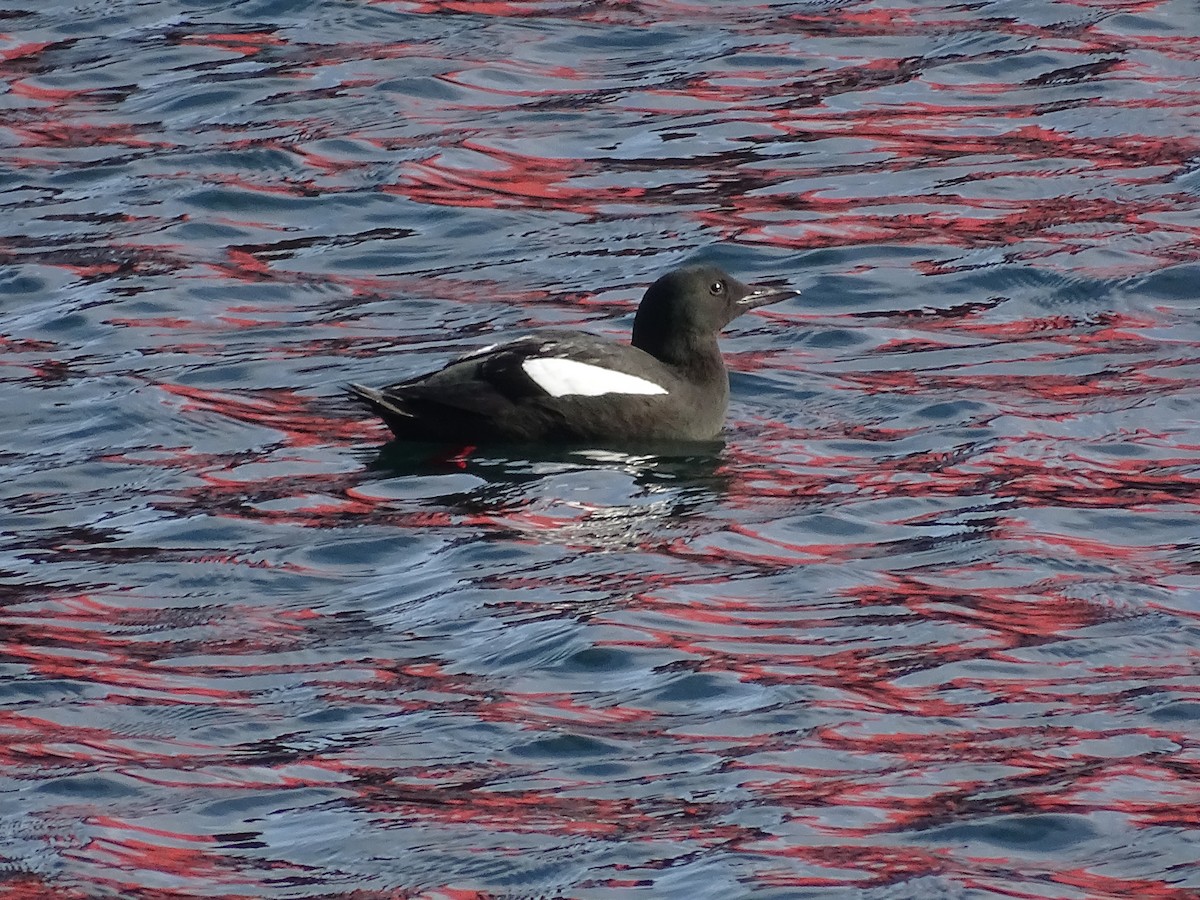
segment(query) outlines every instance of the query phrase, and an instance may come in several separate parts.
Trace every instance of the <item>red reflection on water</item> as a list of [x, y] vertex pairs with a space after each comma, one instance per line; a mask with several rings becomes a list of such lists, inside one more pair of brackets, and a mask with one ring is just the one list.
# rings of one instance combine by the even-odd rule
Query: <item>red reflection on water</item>
[[87, 92], [83, 90], [57, 89], [35, 85], [26, 80], [20, 80], [12, 83], [9, 88], [14, 94], [32, 99], [60, 103], [76, 100], [86, 96]]
[[[557, 0], [487, 0], [425, 0], [370, 0], [372, 4], [394, 6], [406, 12], [428, 14], [464, 14], [493, 17], [504, 17], [559, 16], [584, 19], [589, 18], [588, 14], [596, 12], [597, 3], [564, 3]], [[605, 5], [618, 8], [634, 5], [624, 0]]]
[[[159, 388], [169, 395], [183, 399], [182, 412], [212, 412], [244, 423], [256, 425], [283, 433], [288, 444], [294, 447], [325, 445], [331, 442], [355, 443], [361, 441], [365, 430], [363, 422], [340, 415], [319, 411], [320, 404], [289, 389], [257, 389], [251, 393], [236, 394], [162, 383]], [[385, 433], [381, 425], [374, 428], [380, 434]]]
[[592, 168], [577, 160], [558, 160], [491, 148], [473, 141], [464, 141], [462, 147], [485, 156], [495, 167], [474, 169], [445, 165], [436, 157], [410, 167], [410, 174], [396, 184], [383, 188], [388, 192], [401, 195], [418, 202], [467, 207], [504, 207], [559, 208], [587, 215], [595, 214], [601, 204], [630, 202], [645, 196], [648, 190], [638, 187], [586, 188], [570, 186], [569, 181], [574, 177], [589, 174]]
[[283, 39], [269, 32], [249, 32], [215, 33], [204, 33], [182, 36], [180, 42], [186, 44], [193, 44], [230, 52], [248, 57], [257, 55], [267, 48], [280, 46], [286, 43]]
[[62, 884], [62, 879], [57, 876], [46, 877], [32, 874], [16, 872], [10, 875], [6, 875], [3, 882], [5, 894], [11, 900], [89, 900], [95, 896], [93, 888], [71, 886]]
[[[309, 222], [322, 196], [391, 195], [393, 203], [476, 211], [463, 230], [558, 212], [631, 223], [639, 241], [687, 249], [719, 239], [784, 248], [854, 246], [846, 271], [878, 276], [871, 242], [964, 249], [984, 246], [1069, 269], [1089, 246], [1137, 257], [1110, 263], [1136, 273], [1198, 256], [1191, 172], [1200, 142], [1150, 117], [1195, 108], [1192, 37], [1106, 33], [1104, 17], [1047, 25], [960, 8], [850, 6], [820, 11], [692, 3], [445, 2], [386, 2], [401, 13], [469, 15], [472, 34], [494, 17], [709, 26], [723, 46], [708, 59], [601, 75], [573, 60], [488, 59], [478, 46], [384, 34], [309, 46], [301, 30], [148, 28], [147, 52], [188, 51], [168, 72], [205, 90], [244, 71], [308, 84], [238, 108], [236, 125], [120, 117], [120, 90], [56, 87], [59, 43], [23, 42], [0, 51], [14, 109], [5, 128], [12, 167], [34, 179], [80, 180], [12, 206], [67, 205], [69, 212], [31, 219], [49, 238], [3, 238], [2, 261], [74, 276], [63, 296], [119, 333], [138, 374], [103, 356], [102, 338], [0, 336], [0, 365], [68, 405], [74, 382], [133, 377], [164, 401], [163, 438], [86, 459], [88, 480], [116, 470], [102, 511], [51, 494], [61, 459], [30, 456], [36, 484], [8, 513], [50, 515], [6, 546], [5, 566], [61, 567], [101, 583], [71, 594], [29, 582], [0, 609], [0, 653], [26, 706], [0, 712], [4, 772], [24, 787], [86, 773], [164, 792], [88, 803], [25, 795], [43, 819], [71, 821], [70, 847], [45, 839], [44, 857], [87, 868], [82, 892], [66, 876], [6, 875], [12, 896], [187, 896], [341, 891], [372, 864], [330, 842], [320, 863], [285, 825], [268, 841], [206, 835], [203, 815], [177, 830], [144, 824], [125, 811], [269, 801], [301, 815], [309, 802], [351, 829], [401, 827], [423, 847], [447, 846], [481, 871], [548, 845], [577, 855], [547, 890], [667, 888], [666, 870], [735, 853], [741, 886], [899, 890], [918, 877], [958, 890], [1042, 897], [1048, 886], [1090, 896], [1184, 899], [1185, 861], [1159, 878], [1115, 875], [1109, 845], [1195, 829], [1196, 767], [1190, 714], [1148, 720], [1139, 704], [1197, 699], [1192, 661], [1171, 641], [1200, 615], [1181, 596], [1197, 572], [1188, 532], [1171, 544], [1070, 516], [1167, 511], [1185, 523], [1200, 499], [1193, 442], [1173, 420], [1120, 432], [1087, 417], [1197, 393], [1196, 354], [1147, 313], [1007, 314], [1004, 298], [833, 322], [849, 330], [877, 324], [884, 337], [855, 358], [832, 357], [819, 421], [776, 401], [797, 420], [748, 425], [727, 452], [723, 483], [692, 508], [651, 515], [636, 508], [554, 504], [544, 480], [466, 497], [395, 501], [352, 466], [329, 474], [313, 459], [388, 436], [382, 425], [286, 386], [177, 384], [197, 363], [364, 358], [388, 344], [446, 338], [444, 324], [380, 326], [368, 336], [334, 336], [368, 303], [392, 296], [430, 297], [455, 307], [563, 303], [562, 286], [518, 293], [500, 276], [439, 257], [384, 275], [337, 253], [367, 242], [428, 240], [420, 213], [395, 228]], [[418, 635], [399, 608], [358, 605], [356, 576], [301, 566], [294, 525], [311, 535], [500, 545], [528, 566], [456, 570]], [[539, 650], [543, 626], [574, 626], [555, 660], [576, 646], [611, 651], [628, 669], [573, 680], [543, 660], [497, 673], [453, 641], [492, 618], [514, 628], [494, 641]], [[1027, 817], [1051, 815], [1125, 831], [1064, 849], [1062, 860], [936, 830], [955, 826], [995, 837]], [[145, 216], [85, 209], [91, 167], [138, 164], [152, 173]], [[403, 859], [380, 862], [395, 889], [354, 889], [354, 896], [484, 897], [472, 883]], [[988, 434], [947, 446], [940, 423], [858, 416], [889, 399], [978, 403], [961, 421]], [[609, 123], [662, 145], [604, 148], [539, 131], [546, 114], [607, 114]], [[222, 299], [191, 313], [156, 297], [123, 305], [148, 277], [198, 272]], [[158, 547], [137, 528], [158, 516], [242, 536], [251, 546]], [[166, 220], [163, 185], [210, 186], [247, 206], [241, 218], [192, 206]], [[736, 369], [802, 376], [826, 358], [756, 350], [730, 357]], [[566, 737], [596, 741], [597, 769], [513, 749]], [[328, 578], [297, 609], [239, 575]], [[969, 50], [1012, 39], [1047, 56], [1042, 69], [1002, 82], [1004, 52]], [[427, 62], [448, 96], [409, 97], [392, 60]], [[968, 36], [954, 55], [908, 53], [908, 40], [930, 34]], [[287, 285], [337, 290], [308, 308], [253, 291]], [[829, 534], [796, 520], [811, 512], [862, 517], [863, 530]], [[1104, 652], [1114, 630], [1152, 617], [1142, 646], [1123, 632], [1126, 657]], [[1163, 4], [1108, 0], [1127, 31]], [[294, 167], [284, 173], [232, 160], [257, 149], [278, 153]], [[972, 267], [967, 256], [910, 263], [931, 278]], [[323, 332], [288, 341], [251, 332], [290, 324]], [[693, 697], [667, 701], [660, 692], [693, 674]], [[185, 223], [237, 237], [174, 238]], [[446, 458], [438, 472], [473, 473], [466, 453]], [[166, 570], [180, 597], [160, 597], [155, 572]], [[450, 724], [470, 736], [437, 744], [437, 728]], [[671, 498], [689, 486], [655, 484], [646, 494]], [[823, 321], [765, 313], [779, 327]], [[534, 42], [547, 28], [505, 23]], [[359, 143], [395, 156], [356, 158]], [[1077, 859], [1104, 855], [1102, 875]], [[199, 717], [156, 720], [155, 708]], [[364, 101], [389, 96], [387, 116]], [[492, 64], [512, 81], [478, 76]]]
[[[48, 48], [56, 45], [52, 42], [43, 41], [39, 42], [27, 42], [0, 51], [0, 62], [9, 62], [17, 60], [35, 58]], [[0, 35], [0, 40], [8, 41], [9, 35]]]
[[133, 125], [120, 123], [97, 124], [70, 122], [43, 121], [20, 126], [8, 125], [10, 129], [15, 132], [23, 147], [58, 148], [87, 147], [97, 145], [114, 145], [135, 149], [152, 149], [163, 150], [176, 146], [170, 140], [145, 138], [139, 135]]
[[[1123, 900], [1134, 897], [1150, 900], [1193, 900], [1196, 894], [1195, 889], [1186, 887], [1174, 887], [1161, 881], [1135, 878], [1124, 878], [1102, 874], [1086, 869], [1076, 869], [1047, 873], [1046, 880], [1053, 883], [1081, 889], [1087, 891], [1087, 896], [1105, 900]], [[1148, 2], [1146, 6], [1156, 5]], [[994, 890], [999, 885], [993, 885]]]

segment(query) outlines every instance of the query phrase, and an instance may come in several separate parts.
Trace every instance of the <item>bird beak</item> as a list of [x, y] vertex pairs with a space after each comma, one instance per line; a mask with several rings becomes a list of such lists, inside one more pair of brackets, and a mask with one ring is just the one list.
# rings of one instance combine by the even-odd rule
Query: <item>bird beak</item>
[[743, 311], [778, 302], [788, 298], [800, 295], [800, 291], [791, 288], [762, 285], [753, 285], [750, 292], [735, 303]]

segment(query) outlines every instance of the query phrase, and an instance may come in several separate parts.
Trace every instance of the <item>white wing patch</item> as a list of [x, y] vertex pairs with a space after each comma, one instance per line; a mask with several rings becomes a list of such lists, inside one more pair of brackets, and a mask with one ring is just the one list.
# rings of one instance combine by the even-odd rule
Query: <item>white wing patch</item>
[[537, 357], [524, 360], [522, 367], [526, 374], [540, 387], [553, 397], [573, 396], [598, 396], [609, 394], [662, 395], [668, 393], [667, 389], [646, 379], [594, 365], [563, 358]]

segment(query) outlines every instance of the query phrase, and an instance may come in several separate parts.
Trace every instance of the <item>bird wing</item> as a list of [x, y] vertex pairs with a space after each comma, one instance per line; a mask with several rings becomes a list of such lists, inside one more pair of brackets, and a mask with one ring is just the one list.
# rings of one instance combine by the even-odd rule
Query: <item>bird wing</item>
[[404, 381], [385, 389], [390, 392], [410, 392], [419, 388], [456, 393], [453, 388], [466, 387], [476, 390], [487, 388], [514, 402], [554, 395], [530, 374], [528, 363], [534, 360], [566, 360], [635, 377], [631, 364], [635, 357], [642, 367], [648, 367], [661, 379], [671, 377], [656, 359], [625, 345], [619, 345], [588, 333], [568, 331], [543, 331], [500, 344], [489, 346], [456, 358], [439, 371]]
[[560, 341], [569, 340], [569, 332], [532, 335], [478, 349], [453, 359], [441, 369], [392, 384], [377, 390], [353, 384], [348, 388], [353, 395], [378, 413], [386, 412], [408, 418], [436, 415], [439, 409], [452, 409], [488, 418], [515, 404], [534, 398], [548, 396], [520, 366], [525, 359], [551, 351]]
[[[351, 393], [378, 413], [407, 418], [430, 418], [451, 410], [489, 420], [513, 413], [517, 407], [530, 411], [536, 407], [549, 417], [557, 414], [544, 402], [563, 395], [593, 396], [606, 393], [665, 394], [674, 376], [652, 357], [626, 345], [620, 345], [588, 333], [558, 330], [537, 332], [524, 337], [472, 351], [449, 362], [444, 368], [376, 390], [352, 385]], [[606, 382], [615, 380], [618, 386], [614, 391], [605, 390]]]

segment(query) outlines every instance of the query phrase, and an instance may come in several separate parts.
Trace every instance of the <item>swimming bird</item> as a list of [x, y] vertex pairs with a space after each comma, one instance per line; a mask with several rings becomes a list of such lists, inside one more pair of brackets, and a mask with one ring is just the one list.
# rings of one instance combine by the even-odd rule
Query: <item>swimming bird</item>
[[690, 265], [664, 274], [647, 289], [635, 316], [630, 345], [580, 331], [542, 330], [475, 350], [451, 361], [442, 369], [378, 389], [351, 383], [347, 391], [382, 418], [398, 439], [479, 444], [492, 442], [601, 443], [610, 446], [649, 441], [712, 440], [723, 428], [729, 394], [728, 373], [718, 345], [718, 332], [743, 312], [799, 294], [783, 287], [746, 285], [714, 265]]

